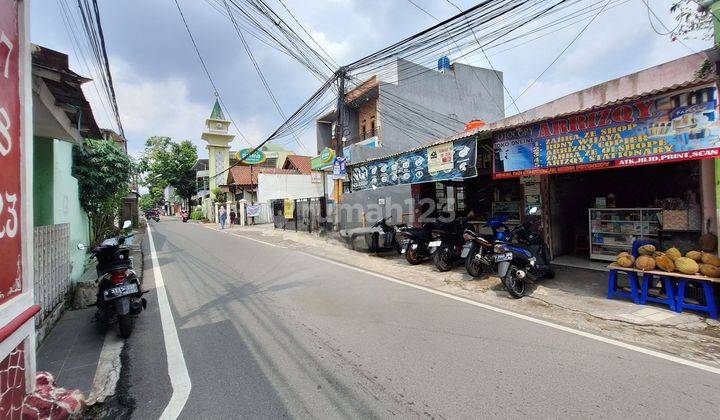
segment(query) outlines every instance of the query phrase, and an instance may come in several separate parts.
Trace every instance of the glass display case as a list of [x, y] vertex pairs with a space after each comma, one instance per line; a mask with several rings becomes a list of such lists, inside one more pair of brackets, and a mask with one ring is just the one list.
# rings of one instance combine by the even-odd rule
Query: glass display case
[[660, 225], [658, 216], [661, 212], [661, 208], [592, 208], [588, 210], [589, 223], [590, 259], [614, 261], [617, 254], [624, 251], [631, 252], [633, 241], [637, 239], [646, 239], [657, 240]]

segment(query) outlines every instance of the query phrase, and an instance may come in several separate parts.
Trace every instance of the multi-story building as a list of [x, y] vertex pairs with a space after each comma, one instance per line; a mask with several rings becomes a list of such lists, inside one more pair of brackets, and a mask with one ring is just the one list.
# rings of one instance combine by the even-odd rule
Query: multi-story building
[[[386, 156], [430, 143], [438, 139], [462, 131], [468, 122], [478, 120], [492, 122], [504, 118], [504, 98], [501, 72], [458, 63], [450, 65], [447, 58], [439, 59], [437, 71], [403, 59], [399, 59], [347, 92], [345, 98], [347, 117], [341, 134], [338, 128], [338, 113], [335, 109], [316, 120], [317, 145], [320, 155], [313, 160], [313, 169], [326, 169], [331, 166], [333, 152], [342, 150], [349, 163]], [[376, 191], [350, 192], [346, 186], [343, 202], [349, 204], [387, 203], [392, 202], [403, 204], [411, 197], [410, 185], [399, 185]], [[342, 228], [363, 223], [356, 218], [339, 219]]]

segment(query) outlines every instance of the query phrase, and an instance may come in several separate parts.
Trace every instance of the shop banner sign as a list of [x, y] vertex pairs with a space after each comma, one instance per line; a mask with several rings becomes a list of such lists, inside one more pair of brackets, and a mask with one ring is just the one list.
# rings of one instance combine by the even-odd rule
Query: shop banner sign
[[294, 219], [295, 203], [296, 202], [292, 199], [285, 199], [284, 202], [284, 217], [286, 220], [290, 220]]
[[[720, 157], [720, 126], [717, 119], [716, 91], [714, 87], [705, 87], [688, 93], [664, 95], [563, 118], [559, 118], [498, 133], [494, 138], [494, 178], [503, 178], [639, 165], [716, 157]], [[691, 97], [693, 104], [686, 104]]]
[[346, 167], [346, 159], [343, 157], [336, 157], [333, 164], [333, 171], [332, 176], [334, 180], [344, 180], [346, 176], [347, 172]]
[[[18, 5], [16, 1], [0, 0], [0, 268], [0, 304], [22, 292], [22, 281], [21, 206], [21, 190], [20, 176], [21, 172], [20, 129], [21, 122], [19, 61], [20, 41], [19, 34]], [[0, 389], [5, 390], [4, 384]]]
[[473, 137], [417, 151], [404, 153], [392, 158], [383, 159], [352, 167], [351, 172], [352, 191], [359, 191], [388, 186], [413, 184], [458, 179], [471, 178], [477, 176], [476, 162], [477, 156], [477, 140]]
[[246, 207], [246, 211], [247, 217], [259, 217], [261, 214], [262, 205], [258, 204], [256, 205], [247, 205]]

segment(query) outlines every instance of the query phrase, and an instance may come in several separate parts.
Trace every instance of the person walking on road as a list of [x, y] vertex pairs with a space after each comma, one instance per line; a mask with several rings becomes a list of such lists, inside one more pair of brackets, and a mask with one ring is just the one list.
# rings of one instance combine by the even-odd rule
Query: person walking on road
[[224, 229], [227, 217], [227, 213], [225, 207], [223, 206], [221, 206], [219, 210], [219, 220], [221, 229]]

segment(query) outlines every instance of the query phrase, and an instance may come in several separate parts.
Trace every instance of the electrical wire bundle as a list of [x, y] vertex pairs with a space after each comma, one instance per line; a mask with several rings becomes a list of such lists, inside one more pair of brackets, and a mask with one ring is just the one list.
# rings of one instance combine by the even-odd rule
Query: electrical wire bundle
[[63, 22], [68, 33], [72, 47], [76, 56], [80, 58], [88, 75], [97, 82], [93, 85], [105, 114], [110, 121], [114, 121], [118, 132], [124, 137], [124, 132], [118, 108], [113, 80], [107, 53], [97, 0], [79, 0], [77, 9], [69, 5], [68, 0], [57, 0]]
[[[339, 66], [296, 18], [282, 0], [278, 0], [295, 24], [290, 24], [264, 0], [205, 0], [208, 4], [232, 22], [241, 39], [243, 31], [268, 46], [289, 56], [305, 67], [315, 77], [323, 81], [322, 86], [289, 118], [260, 144], [257, 149], [268, 141], [299, 134], [334, 103], [332, 92], [338, 92], [341, 84], [349, 91], [359, 86], [372, 76], [395, 83], [411, 83], [422, 80], [418, 76], [433, 70], [436, 58], [446, 54], [455, 61], [482, 53], [489, 63], [489, 53], [497, 55], [584, 21], [589, 25], [600, 13], [630, 0], [520, 0], [486, 0], [412, 36], [408, 37], [344, 66]], [[401, 130], [420, 144], [461, 128], [462, 122], [384, 91], [378, 106], [383, 113], [383, 123]], [[398, 72], [398, 60], [405, 60], [420, 65], [408, 71]], [[265, 78], [260, 76], [270, 96], [274, 98]], [[408, 0], [417, 8], [434, 18], [416, 3]], [[498, 110], [506, 111], [501, 103], [497, 103]], [[515, 102], [507, 88], [503, 85], [510, 98]], [[445, 0], [459, 10], [451, 0]], [[272, 102], [280, 109], [276, 98]], [[259, 76], [263, 73], [256, 66]]]

